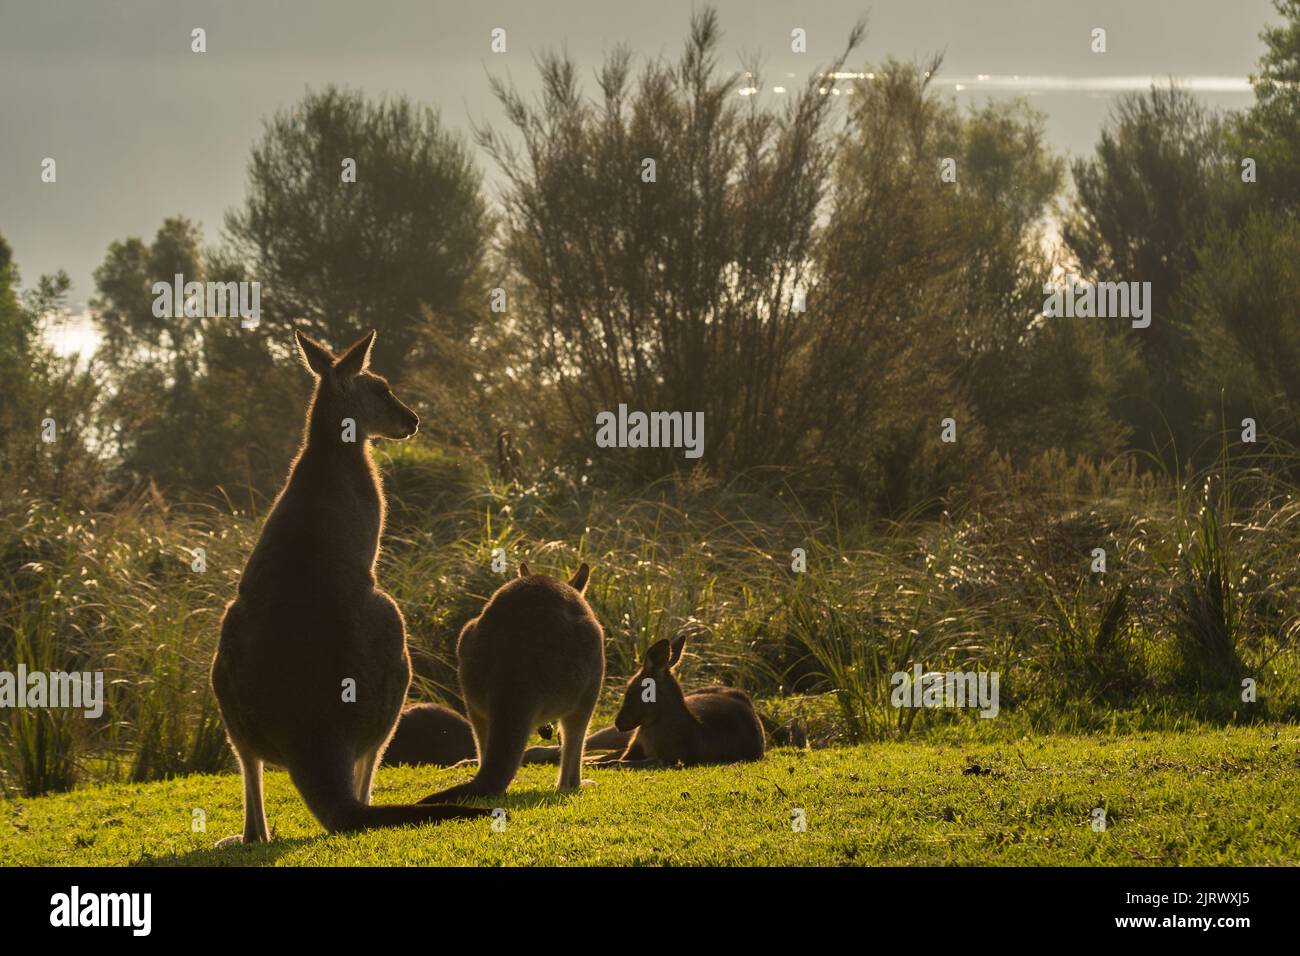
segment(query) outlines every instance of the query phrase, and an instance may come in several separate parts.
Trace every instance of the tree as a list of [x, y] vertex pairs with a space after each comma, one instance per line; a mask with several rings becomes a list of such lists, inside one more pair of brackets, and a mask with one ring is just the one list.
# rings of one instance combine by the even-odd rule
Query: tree
[[1186, 376], [1194, 361], [1193, 341], [1180, 296], [1185, 280], [1196, 270], [1196, 246], [1208, 228], [1221, 220], [1228, 228], [1241, 217], [1239, 182], [1227, 144], [1225, 123], [1182, 89], [1171, 87], [1123, 97], [1102, 134], [1094, 157], [1073, 163], [1077, 202], [1062, 231], [1067, 245], [1077, 258], [1084, 278], [1100, 281], [1151, 283], [1151, 325], [1126, 331], [1140, 352], [1149, 381], [1125, 415], [1146, 447], [1159, 450], [1170, 436], [1185, 453], [1195, 444], [1193, 427], [1198, 414]]
[[[1099, 329], [1041, 321], [1044, 284], [1053, 266], [1043, 248], [1042, 228], [1060, 187], [1063, 165], [1043, 145], [1042, 118], [1022, 102], [988, 105], [964, 115], [933, 90], [940, 63], [936, 58], [923, 68], [894, 61], [870, 69], [851, 89], [848, 120], [838, 152], [829, 217], [819, 249], [817, 294], [808, 325], [810, 371], [802, 400], [816, 425], [808, 431], [809, 446], [820, 445], [824, 465], [892, 511], [934, 496], [978, 469], [987, 450], [1024, 459], [1049, 446], [1094, 456], [1115, 451], [1124, 433], [1109, 411], [1113, 385], [1102, 363], [1109, 352]], [[954, 419], [961, 454], [944, 453], [940, 424], [945, 417]]]
[[1272, 208], [1294, 214], [1300, 210], [1300, 0], [1274, 0], [1274, 7], [1285, 20], [1282, 24], [1266, 28], [1260, 36], [1268, 48], [1260, 61], [1259, 72], [1251, 77], [1256, 101], [1244, 118], [1234, 142], [1240, 158], [1248, 156], [1256, 160], [1259, 192]]
[[[0, 404], [0, 503], [12, 506], [11, 494], [26, 491], [59, 501], [70, 508], [92, 505], [101, 490], [101, 461], [92, 449], [92, 413], [98, 390], [94, 376], [75, 361], [57, 356], [42, 341], [43, 330], [64, 312], [69, 280], [63, 272], [41, 277], [34, 288], [20, 294], [20, 276], [9, 245], [0, 237], [0, 376], [5, 398]], [[53, 432], [46, 431], [51, 420]]]
[[1232, 428], [1247, 414], [1267, 424], [1266, 431], [1297, 441], [1300, 411], [1300, 308], [1300, 224], [1293, 218], [1257, 212], [1238, 230], [1211, 233], [1198, 249], [1199, 270], [1190, 281], [1188, 294], [1199, 351], [1194, 382], [1212, 419], [1204, 424], [1217, 430], [1221, 415]]
[[[243, 207], [227, 214], [226, 227], [252, 278], [262, 283], [264, 320], [283, 337], [297, 324], [334, 345], [350, 342], [368, 327], [380, 329], [373, 360], [375, 366], [394, 378], [420, 357], [426, 307], [438, 334], [457, 341], [467, 338], [487, 310], [487, 298], [477, 276], [491, 224], [480, 190], [481, 178], [462, 142], [443, 128], [436, 114], [403, 98], [371, 102], [358, 93], [329, 87], [270, 119], [249, 164], [249, 192]], [[344, 181], [349, 159], [355, 162], [355, 181]]]
[[1300, 271], [1300, 232], [1296, 224], [1300, 198], [1300, 0], [1274, 0], [1284, 23], [1266, 28], [1261, 35], [1267, 48], [1253, 82], [1256, 103], [1229, 126], [1229, 141], [1234, 163], [1248, 157], [1255, 161], [1256, 183], [1240, 183], [1240, 166], [1231, 170], [1236, 192], [1249, 207], [1249, 218], [1214, 225], [1196, 242], [1196, 272], [1187, 282], [1186, 302], [1198, 355], [1188, 378], [1202, 403], [1203, 427], [1216, 432], [1223, 423], [1233, 428], [1245, 416], [1255, 417], [1263, 431], [1295, 441], [1300, 439], [1300, 390], [1295, 371], [1300, 358]]
[[[817, 215], [832, 154], [822, 132], [833, 98], [819, 93], [817, 76], [789, 97], [781, 113], [739, 96], [742, 77], [721, 75], [716, 61], [720, 32], [715, 10], [694, 15], [686, 48], [676, 64], [658, 60], [646, 64], [634, 82], [630, 53], [621, 48], [608, 57], [598, 77], [600, 97], [592, 103], [579, 90], [572, 60], [552, 53], [540, 58], [543, 94], [535, 105], [496, 79], [492, 85], [522, 146], [491, 130], [480, 131], [479, 142], [498, 164], [507, 182], [502, 250], [510, 266], [510, 315], [529, 351], [519, 373], [558, 397], [559, 419], [546, 424], [575, 457], [591, 455], [595, 414], [625, 403], [634, 409], [704, 413], [707, 432], [704, 466], [722, 474], [765, 463], [789, 464], [799, 446], [803, 424], [790, 416], [796, 371], [806, 346], [795, 294], [810, 287]], [[605, 455], [597, 467], [658, 475], [690, 464], [679, 450], [645, 450], [633, 455]], [[849, 36], [846, 53], [859, 43], [861, 27]], [[760, 85], [752, 70], [744, 85]]]
[[134, 236], [110, 244], [104, 261], [95, 273], [97, 295], [92, 301], [93, 316], [103, 338], [97, 358], [109, 389], [99, 412], [105, 444], [114, 450], [118, 488], [127, 489], [151, 481], [164, 491], [209, 493], [220, 487], [236, 498], [249, 491], [269, 492], [278, 484], [298, 435], [295, 423], [306, 389], [287, 347], [276, 347], [273, 330], [264, 324], [244, 329], [239, 317], [173, 315], [174, 308], [155, 315], [154, 282], [172, 283], [178, 273], [188, 282], [246, 281], [241, 264], [213, 251], [205, 252], [199, 226], [180, 216], [165, 219], [150, 244]]

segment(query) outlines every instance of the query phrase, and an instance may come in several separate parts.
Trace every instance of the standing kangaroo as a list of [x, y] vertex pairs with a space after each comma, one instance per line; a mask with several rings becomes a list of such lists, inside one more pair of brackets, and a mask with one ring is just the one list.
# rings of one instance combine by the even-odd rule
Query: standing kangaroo
[[604, 677], [603, 630], [583, 596], [590, 570], [584, 563], [568, 583], [529, 573], [527, 565], [521, 565], [519, 577], [505, 584], [492, 595], [479, 616], [465, 624], [458, 641], [459, 679], [479, 753], [479, 767], [474, 779], [426, 798], [426, 802], [503, 793], [515, 777], [533, 731], [545, 722], [558, 721], [562, 733], [558, 789], [580, 787], [584, 740]]
[[384, 521], [384, 497], [368, 446], [372, 438], [406, 439], [416, 432], [418, 419], [367, 366], [375, 334], [372, 330], [337, 359], [328, 349], [297, 332], [297, 344], [317, 383], [308, 409], [304, 441], [245, 568], [235, 600], [226, 608], [210, 679], [231, 744], [239, 760], [244, 784], [244, 843], [269, 840], [262, 786], [263, 763], [284, 766], [309, 808], [326, 830], [336, 832], [481, 815], [488, 812], [448, 806], [369, 806], [372, 777], [405, 699], [411, 675], [403, 618], [393, 599], [378, 587], [374, 573]]
[[681, 635], [670, 641], [663, 638], [649, 647], [641, 668], [629, 681], [622, 705], [614, 721], [617, 732], [634, 731], [625, 751], [608, 754], [590, 761], [594, 765], [637, 767], [655, 764], [697, 765], [755, 761], [764, 757], [765, 732], [749, 696], [741, 690], [724, 687], [711, 687], [685, 694], [672, 671], [680, 662], [687, 636]]

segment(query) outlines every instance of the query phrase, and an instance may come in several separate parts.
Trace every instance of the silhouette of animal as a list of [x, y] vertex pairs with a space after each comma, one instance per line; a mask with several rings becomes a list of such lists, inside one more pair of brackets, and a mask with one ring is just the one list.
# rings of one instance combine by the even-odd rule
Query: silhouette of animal
[[615, 723], [616, 731], [633, 733], [624, 751], [592, 759], [592, 765], [618, 766], [685, 765], [716, 764], [759, 760], [764, 756], [765, 738], [763, 726], [749, 696], [741, 690], [718, 686], [684, 694], [673, 671], [680, 662], [686, 642], [686, 634], [670, 640], [662, 639], [650, 646], [639, 671], [630, 678]]
[[568, 583], [532, 573], [522, 564], [518, 576], [493, 593], [480, 615], [466, 624], [458, 640], [459, 680], [477, 745], [479, 767], [474, 779], [427, 797], [426, 802], [504, 793], [518, 771], [528, 741], [535, 728], [554, 720], [561, 732], [559, 790], [580, 787], [584, 739], [604, 676], [603, 630], [583, 597], [590, 571], [584, 563]]
[[468, 721], [456, 711], [442, 705], [430, 703], [422, 703], [406, 706], [402, 711], [392, 738], [381, 760], [384, 766], [427, 764], [449, 766], [475, 757], [476, 752], [472, 728]]
[[339, 357], [303, 334], [296, 334], [301, 356], [316, 379], [301, 446], [240, 579], [237, 597], [226, 607], [210, 681], [243, 776], [245, 816], [243, 835], [222, 842], [269, 840], [263, 797], [263, 764], [283, 765], [314, 816], [332, 832], [477, 816], [491, 812], [451, 806], [369, 805], [372, 778], [407, 694], [411, 671], [403, 618], [393, 599], [377, 586], [375, 571], [384, 521], [385, 504], [380, 479], [371, 458], [370, 443], [375, 438], [406, 439], [416, 432], [419, 418], [394, 395], [387, 381], [367, 369], [375, 334], [372, 330]]
[[[621, 757], [633, 735], [633, 731], [624, 732], [611, 725], [587, 735], [584, 750], [584, 759], [587, 764], [609, 762], [614, 758], [596, 752], [618, 751], [617, 756]], [[804, 720], [798, 716], [781, 724], [759, 711], [759, 718], [769, 743], [773, 746], [788, 746], [800, 749], [808, 749], [809, 743]], [[559, 747], [550, 745], [539, 745], [526, 749], [523, 764], [556, 764], [559, 759]], [[688, 692], [684, 695], [688, 700], [696, 695], [713, 693], [719, 690], [729, 691], [729, 688], [707, 687]]]

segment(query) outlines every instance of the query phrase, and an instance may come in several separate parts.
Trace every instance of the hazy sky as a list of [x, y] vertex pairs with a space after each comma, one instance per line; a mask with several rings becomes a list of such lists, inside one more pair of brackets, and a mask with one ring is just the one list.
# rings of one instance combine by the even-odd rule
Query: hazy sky
[[[590, 76], [607, 51], [625, 41], [639, 56], [678, 55], [694, 4], [677, 0], [470, 0], [464, 3], [435, 0], [228, 0], [0, 0], [0, 232], [12, 245], [25, 282], [62, 267], [73, 278], [73, 306], [79, 310], [92, 293], [91, 276], [110, 241], [132, 235], [150, 238], [166, 215], [181, 213], [202, 223], [207, 240], [218, 237], [224, 211], [242, 200], [247, 159], [264, 117], [298, 99], [307, 87], [334, 82], [373, 94], [402, 93], [438, 108], [448, 126], [467, 131], [471, 121], [499, 125], [502, 117], [487, 89], [487, 73], [508, 75], [526, 92], [537, 88], [533, 54], [562, 44]], [[766, 98], [790, 71], [800, 78], [837, 55], [855, 18], [868, 15], [868, 39], [851, 65], [860, 68], [889, 56], [910, 60], [945, 51], [944, 80], [960, 102], [982, 102], [986, 96], [1026, 95], [1045, 114], [1053, 147], [1072, 156], [1090, 152], [1116, 91], [1172, 75], [1203, 91], [1207, 103], [1236, 109], [1252, 101], [1244, 81], [1264, 48], [1257, 35], [1276, 16], [1268, 0], [829, 0], [716, 0], [724, 32], [722, 66], [739, 70], [746, 55], [762, 56]], [[508, 54], [491, 54], [488, 35], [495, 26], [508, 30]], [[58, 183], [42, 184], [39, 165], [47, 155], [57, 160]], [[1092, 28], [1106, 28], [1108, 52], [1098, 56], [1089, 49]], [[790, 53], [790, 30], [806, 29], [809, 53]], [[208, 53], [190, 53], [190, 30], [206, 29]]]

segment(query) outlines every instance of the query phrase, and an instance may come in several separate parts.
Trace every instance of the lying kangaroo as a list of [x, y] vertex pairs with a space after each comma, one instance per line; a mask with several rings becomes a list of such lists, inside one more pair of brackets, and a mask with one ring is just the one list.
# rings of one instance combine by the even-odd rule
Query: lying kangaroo
[[372, 438], [406, 439], [416, 432], [418, 419], [367, 366], [375, 334], [372, 330], [339, 358], [299, 332], [296, 342], [308, 367], [318, 379], [308, 410], [304, 441], [245, 568], [236, 598], [226, 609], [210, 678], [227, 732], [242, 769], [245, 811], [243, 842], [269, 841], [262, 787], [263, 763], [283, 765], [313, 814], [331, 832], [476, 816], [489, 812], [449, 806], [369, 806], [372, 777], [405, 699], [411, 674], [403, 617], [393, 600], [377, 586], [374, 572], [384, 520], [384, 497], [368, 446]]
[[[788, 746], [798, 749], [809, 749], [806, 725], [800, 716], [781, 723], [759, 711], [758, 715], [768, 743], [773, 746], [782, 747]], [[586, 763], [608, 763], [614, 759], [605, 754], [595, 755], [595, 752], [617, 751], [620, 758], [636, 730], [623, 732], [612, 725], [589, 734], [586, 739], [584, 750]], [[556, 764], [559, 760], [559, 746], [539, 745], [528, 748], [525, 752], [523, 763], [527, 765], [540, 764]], [[687, 700], [697, 695], [714, 693], [720, 691], [731, 693], [731, 689], [723, 687], [707, 687], [685, 693]]]
[[422, 703], [408, 706], [402, 711], [395, 730], [382, 759], [383, 766], [404, 765], [452, 765], [475, 757], [476, 752], [472, 728], [465, 718], [452, 709], [438, 704]]
[[427, 797], [424, 802], [504, 793], [518, 771], [528, 741], [535, 729], [549, 721], [558, 721], [562, 739], [558, 788], [567, 789], [580, 786], [584, 739], [604, 676], [603, 631], [583, 596], [590, 572], [585, 563], [567, 584], [529, 571], [526, 565], [521, 565], [519, 577], [505, 584], [491, 596], [480, 615], [466, 624], [458, 640], [459, 678], [479, 753], [479, 768], [473, 780]]
[[765, 740], [763, 726], [747, 693], [728, 687], [711, 687], [684, 694], [672, 670], [680, 663], [687, 636], [681, 635], [671, 640], [659, 640], [647, 650], [641, 669], [629, 680], [622, 705], [615, 719], [615, 729], [620, 732], [634, 731], [624, 750], [593, 759], [592, 765], [635, 767], [655, 764], [686, 765], [713, 764], [760, 760], [764, 756]]

